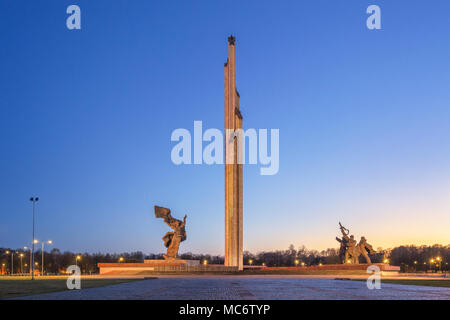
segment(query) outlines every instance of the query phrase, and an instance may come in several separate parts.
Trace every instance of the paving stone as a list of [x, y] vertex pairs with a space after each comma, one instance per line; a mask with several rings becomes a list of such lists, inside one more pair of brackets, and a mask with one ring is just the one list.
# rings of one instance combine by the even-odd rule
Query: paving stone
[[450, 288], [446, 288], [389, 284], [382, 284], [380, 290], [369, 290], [364, 281], [346, 281], [329, 279], [281, 278], [262, 278], [192, 277], [162, 278], [138, 281], [102, 287], [43, 294], [18, 298], [19, 299], [81, 300], [98, 299], [126, 299], [145, 300], [150, 299], [177, 300], [181, 299], [192, 300], [263, 300], [267, 299], [300, 300], [306, 299], [315, 300], [334, 299], [332, 300], [376, 299], [386, 300], [393, 299], [399, 300], [418, 299], [439, 299], [450, 300]]

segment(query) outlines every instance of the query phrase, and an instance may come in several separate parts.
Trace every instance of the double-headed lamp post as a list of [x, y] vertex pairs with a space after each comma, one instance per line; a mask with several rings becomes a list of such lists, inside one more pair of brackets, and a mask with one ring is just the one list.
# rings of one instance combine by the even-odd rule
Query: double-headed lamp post
[[36, 241], [35, 238], [35, 204], [38, 200], [39, 202], [39, 197], [31, 197], [30, 200], [32, 202], [33, 206], [32, 208], [33, 208], [32, 212], [33, 218], [32, 238], [32, 265], [31, 263], [32, 271], [32, 280], [34, 280], [34, 245]]

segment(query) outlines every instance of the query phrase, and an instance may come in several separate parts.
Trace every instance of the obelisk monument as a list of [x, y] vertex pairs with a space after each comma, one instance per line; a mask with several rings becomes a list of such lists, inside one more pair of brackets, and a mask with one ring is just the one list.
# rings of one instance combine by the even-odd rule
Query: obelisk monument
[[[225, 88], [224, 92], [225, 100], [225, 165], [225, 266], [236, 266], [239, 270], [243, 270], [243, 200], [242, 185], [243, 181], [242, 176], [242, 161], [238, 161], [238, 148], [242, 148], [242, 143], [238, 143], [238, 136], [229, 137], [226, 132], [232, 130], [242, 129], [242, 117], [239, 102], [240, 97], [236, 88], [235, 75], [235, 38], [231, 35], [228, 39], [228, 57], [227, 61], [224, 65], [225, 81]], [[233, 161], [229, 162], [230, 156]]]

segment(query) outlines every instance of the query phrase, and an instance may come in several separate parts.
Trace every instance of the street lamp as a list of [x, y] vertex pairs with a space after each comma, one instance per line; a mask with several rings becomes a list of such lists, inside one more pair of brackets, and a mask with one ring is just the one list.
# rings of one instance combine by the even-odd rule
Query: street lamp
[[430, 265], [430, 268], [433, 273], [433, 269], [432, 266], [435, 262], [435, 260], [434, 259], [430, 259], [429, 261]]
[[23, 275], [23, 260], [22, 259], [24, 255], [22, 254], [24, 253], [20, 253], [19, 257], [20, 255], [21, 267], [21, 272]]
[[[29, 249], [30, 251], [30, 267], [32, 263], [32, 249], [31, 247], [29, 248], [26, 246], [25, 245], [24, 250], [28, 250]], [[29, 269], [30, 275], [31, 273], [31, 266]]]
[[294, 262], [297, 267], [299, 263], [299, 261], [297, 258]]
[[123, 262], [124, 260], [123, 256], [122, 258], [121, 256], [119, 259], [119, 262]]
[[249, 264], [252, 265], [253, 264], [253, 260], [251, 259], [249, 259]]
[[439, 271], [441, 271], [441, 261], [442, 261], [441, 257], [437, 257], [436, 260], [438, 261], [439, 267]]
[[81, 256], [79, 255], [77, 255], [76, 258], [76, 266], [79, 266], [77, 264], [78, 260], [81, 260]]
[[8, 254], [11, 254], [11, 268], [10, 273], [12, 276], [14, 267], [14, 262], [13, 258], [14, 252], [12, 252], [8, 250], [5, 252], [8, 256]]
[[34, 253], [35, 235], [35, 204], [38, 200], [39, 202], [39, 197], [31, 197], [30, 200], [32, 202], [33, 206], [32, 205], [33, 211], [32, 209], [33, 220], [32, 239], [32, 266], [31, 264], [32, 270], [32, 280], [34, 280]]
[[[41, 275], [45, 274], [44, 273], [44, 248], [45, 242], [41, 242], [42, 248], [41, 253], [42, 251], [41, 267]], [[48, 240], [46, 243], [50, 245], [52, 244], [52, 240]]]

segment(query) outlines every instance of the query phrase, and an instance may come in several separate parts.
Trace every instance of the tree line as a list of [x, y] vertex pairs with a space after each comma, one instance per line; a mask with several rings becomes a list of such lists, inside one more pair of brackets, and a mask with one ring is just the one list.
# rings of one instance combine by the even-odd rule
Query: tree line
[[[423, 272], [429, 270], [436, 271], [440, 270], [449, 271], [450, 245], [412, 246], [401, 246], [391, 249], [383, 250], [379, 247], [376, 254], [370, 256], [373, 263], [388, 262], [393, 265], [400, 266], [403, 272]], [[48, 252], [44, 250], [44, 274], [59, 274], [64, 273], [68, 266], [77, 264], [80, 268], [83, 274], [93, 274], [98, 273], [97, 263], [141, 263], [145, 259], [163, 259], [162, 254], [145, 254], [141, 251], [120, 253], [75, 253], [67, 251], [63, 252], [55, 248]], [[324, 264], [339, 264], [339, 248], [330, 248], [322, 251], [310, 250], [303, 246], [296, 248], [291, 244], [287, 250], [264, 251], [254, 254], [248, 251], [244, 251], [244, 265], [278, 267], [307, 266]], [[14, 264], [13, 273], [29, 273], [31, 263], [29, 251], [0, 248], [0, 255], [1, 273], [10, 273]], [[224, 257], [219, 255], [197, 254], [188, 252], [180, 254], [180, 259], [193, 260], [199, 260], [203, 263], [212, 264], [224, 264]], [[39, 249], [35, 251], [35, 269], [40, 271], [42, 267], [42, 253]]]

